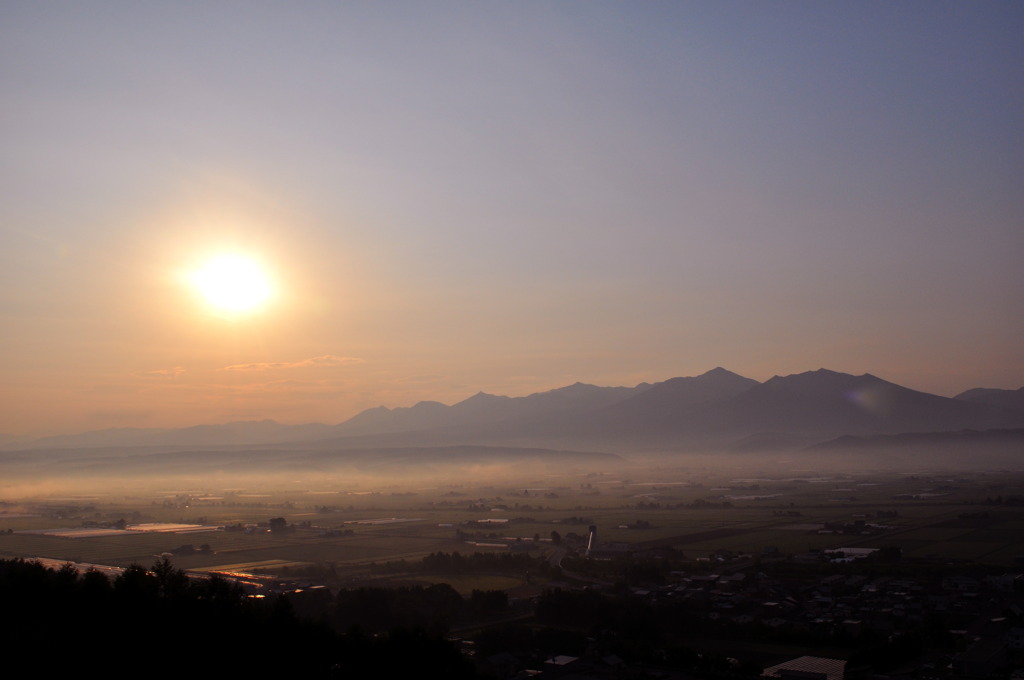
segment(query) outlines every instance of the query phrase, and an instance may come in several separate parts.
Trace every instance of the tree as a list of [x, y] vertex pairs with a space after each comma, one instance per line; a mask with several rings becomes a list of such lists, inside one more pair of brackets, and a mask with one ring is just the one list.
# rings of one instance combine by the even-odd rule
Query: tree
[[67, 588], [73, 587], [78, 581], [78, 572], [76, 567], [70, 562], [66, 562], [57, 570], [55, 574], [57, 581], [62, 587]]
[[109, 578], [103, 573], [91, 566], [82, 576], [81, 581], [83, 591], [90, 597], [98, 598], [104, 597], [111, 592], [112, 586]]
[[145, 600], [155, 599], [158, 593], [158, 585], [156, 580], [145, 568], [138, 564], [133, 564], [128, 567], [114, 580], [114, 591], [129, 601], [140, 603]]
[[185, 596], [189, 589], [189, 580], [185, 572], [174, 567], [169, 558], [165, 556], [154, 563], [152, 570], [156, 578], [160, 595], [166, 598], [177, 598]]

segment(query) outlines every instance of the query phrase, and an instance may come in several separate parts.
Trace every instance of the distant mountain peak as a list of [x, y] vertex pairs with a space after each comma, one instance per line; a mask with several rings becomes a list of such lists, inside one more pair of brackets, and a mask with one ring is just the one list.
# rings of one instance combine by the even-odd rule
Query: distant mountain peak
[[578, 381], [570, 385], [552, 390], [547, 393], [568, 393], [604, 389], [594, 385]]
[[728, 370], [722, 367], [717, 367], [695, 377], [695, 379], [702, 379], [743, 378], [743, 377], [736, 373]]
[[840, 372], [824, 368], [823, 368], [785, 375], [776, 375], [766, 382], [775, 381], [818, 381], [829, 380], [838, 378], [849, 379], [860, 377], [874, 377], [867, 374], [861, 376]]
[[422, 400], [413, 405], [414, 406], [410, 408], [432, 408], [443, 407], [448, 408], [442, 403], [437, 401], [431, 400]]
[[496, 395], [480, 391], [472, 396], [455, 404], [451, 407], [457, 411], [464, 411], [467, 409], [485, 409], [496, 403], [509, 401], [512, 397]]
[[511, 397], [487, 393], [483, 391], [480, 391], [460, 403], [464, 403], [476, 400], [476, 401], [501, 400], [509, 399]]

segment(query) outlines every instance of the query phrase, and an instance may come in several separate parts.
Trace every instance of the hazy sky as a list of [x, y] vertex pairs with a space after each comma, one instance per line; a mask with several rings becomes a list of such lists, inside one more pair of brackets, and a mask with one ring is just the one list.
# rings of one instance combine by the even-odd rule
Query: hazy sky
[[[285, 422], [338, 422], [369, 406], [458, 401], [480, 391], [519, 396], [576, 382], [618, 386], [698, 374], [719, 365], [758, 380], [822, 367], [877, 376], [945, 396], [978, 386], [1016, 388], [1024, 385], [1024, 8], [1021, 2], [247, 2], [5, 2], [0, 5], [0, 373], [3, 387], [0, 433], [39, 434], [125, 426], [175, 426], [269, 417]], [[250, 314], [217, 314], [186, 281], [185, 274], [221, 252], [253, 257], [272, 277], [275, 296]]]

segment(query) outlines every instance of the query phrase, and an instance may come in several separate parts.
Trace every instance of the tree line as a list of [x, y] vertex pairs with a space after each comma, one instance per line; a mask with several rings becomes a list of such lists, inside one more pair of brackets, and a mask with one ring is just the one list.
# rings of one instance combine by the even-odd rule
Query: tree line
[[297, 615], [293, 601], [288, 596], [253, 598], [238, 586], [218, 577], [192, 579], [164, 558], [148, 569], [134, 564], [113, 580], [96, 570], [80, 574], [71, 564], [54, 570], [34, 561], [0, 559], [0, 599], [4, 608], [0, 632], [6, 649], [43, 675], [80, 674], [87, 671], [166, 677], [208, 676], [223, 672], [228, 677], [285, 675], [300, 678], [365, 677], [415, 677], [425, 668], [436, 669], [440, 677], [478, 678], [474, 668], [455, 647], [436, 634], [421, 628], [395, 628], [374, 636], [355, 624], [342, 634], [326, 621], [305, 619]]
[[462, 554], [456, 551], [452, 553], [436, 552], [415, 561], [401, 560], [371, 564], [371, 573], [406, 573], [410, 572], [450, 574], [482, 572], [496, 572], [522, 574], [528, 571], [533, 573], [544, 574], [550, 565], [544, 557], [534, 557], [525, 552], [475, 552], [471, 554]]

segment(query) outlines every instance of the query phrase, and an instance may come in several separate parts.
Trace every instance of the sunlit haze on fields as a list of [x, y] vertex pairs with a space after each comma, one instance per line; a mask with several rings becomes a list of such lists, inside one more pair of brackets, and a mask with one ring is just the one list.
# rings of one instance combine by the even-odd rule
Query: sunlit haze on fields
[[7, 2], [0, 9], [0, 144], [0, 322], [2, 326], [0, 433], [18, 437], [120, 427], [170, 427], [270, 418], [285, 423], [338, 423], [370, 407], [459, 402], [479, 391], [516, 397], [576, 383], [633, 386], [722, 367], [757, 380], [824, 367], [857, 375], [867, 372], [914, 389], [949, 396], [974, 387], [1013, 388], [1024, 386], [1024, 8], [1020, 2], [747, 2], [621, 3], [568, 1], [540, 3], [248, 3]]

